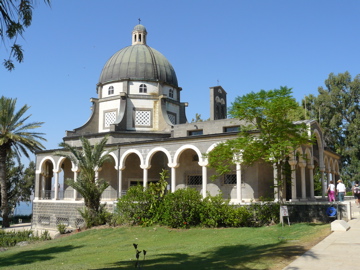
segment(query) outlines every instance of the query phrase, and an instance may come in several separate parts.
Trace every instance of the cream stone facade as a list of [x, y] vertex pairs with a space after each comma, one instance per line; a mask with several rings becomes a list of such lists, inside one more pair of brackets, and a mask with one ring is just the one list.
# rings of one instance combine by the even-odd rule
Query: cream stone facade
[[[104, 136], [108, 136], [108, 145], [117, 149], [111, 153], [111, 160], [98, 170], [98, 177], [109, 181], [109, 186], [102, 195], [102, 200], [112, 210], [117, 199], [125, 194], [132, 185], [142, 184], [145, 188], [149, 183], [158, 181], [160, 172], [164, 169], [169, 170], [168, 189], [170, 193], [178, 189], [188, 187], [196, 188], [203, 196], [220, 194], [235, 204], [239, 204], [263, 198], [272, 198], [277, 201], [278, 194], [275, 171], [272, 165], [260, 161], [249, 168], [239, 163], [233, 166], [233, 172], [210, 181], [211, 176], [215, 174], [214, 170], [208, 167], [208, 161], [205, 154], [210, 152], [218, 143], [236, 137], [238, 128], [244, 123], [235, 119], [226, 119], [227, 111], [226, 91], [220, 86], [210, 87], [210, 120], [204, 122], [188, 123], [185, 113], [186, 103], [181, 101], [180, 96], [182, 89], [178, 85], [176, 74], [172, 66], [164, 56], [146, 44], [147, 32], [144, 26], [136, 25], [132, 33], [132, 45], [117, 52], [109, 59], [102, 70], [97, 88], [98, 98], [92, 98], [92, 113], [88, 121], [82, 126], [66, 133], [63, 141], [74, 146], [81, 146], [80, 138], [85, 137], [92, 142], [100, 141]], [[76, 180], [80, 170], [66, 158], [55, 155], [56, 149], [36, 152], [36, 172], [35, 195], [33, 203], [33, 227], [38, 228], [56, 228], [56, 224], [63, 223], [77, 228], [84, 222], [76, 209], [83, 206], [83, 200], [79, 194], [65, 183], [67, 178]], [[316, 139], [314, 144], [299, 146], [296, 153], [290, 153], [287, 164], [291, 172], [285, 182], [283, 198], [293, 201], [314, 201], [314, 172], [319, 169], [323, 182], [323, 198], [327, 184], [324, 180], [337, 180], [339, 175], [339, 156], [326, 150], [320, 126], [314, 121], [306, 121], [309, 135]]]

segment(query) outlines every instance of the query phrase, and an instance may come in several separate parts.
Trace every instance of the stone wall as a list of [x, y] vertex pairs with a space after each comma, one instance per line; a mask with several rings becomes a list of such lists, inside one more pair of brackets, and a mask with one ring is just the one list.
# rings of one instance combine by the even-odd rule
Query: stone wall
[[[347, 221], [351, 219], [351, 210], [350, 203], [344, 203], [340, 204], [323, 203], [310, 202], [306, 203], [290, 203], [284, 204], [288, 207], [289, 219], [290, 223], [309, 222], [321, 222], [328, 223], [333, 221], [339, 219]], [[337, 215], [330, 217], [327, 213], [327, 209], [330, 207], [334, 207], [337, 211]], [[287, 223], [287, 219], [285, 216], [284, 222]]]
[[[84, 220], [81, 216], [78, 210], [84, 208], [84, 203], [80, 201], [75, 201], [71, 202], [67, 201], [49, 201], [43, 200], [41, 201], [33, 201], [33, 220], [32, 224], [34, 228], [40, 228], [57, 229], [57, 225], [61, 223], [66, 225], [69, 227], [76, 228], [84, 226]], [[107, 202], [107, 209], [109, 212], [113, 212], [113, 202]]]

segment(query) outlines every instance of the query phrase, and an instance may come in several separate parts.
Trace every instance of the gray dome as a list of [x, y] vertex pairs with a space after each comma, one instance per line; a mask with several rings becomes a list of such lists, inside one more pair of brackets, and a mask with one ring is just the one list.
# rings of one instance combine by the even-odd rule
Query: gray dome
[[143, 31], [147, 33], [145, 26], [144, 26], [140, 24], [139, 24], [135, 26], [133, 30], [134, 31]]
[[178, 88], [178, 84], [176, 74], [172, 66], [166, 58], [158, 51], [144, 44], [139, 44], [137, 45], [132, 45], [124, 48], [114, 54], [106, 63], [101, 73], [99, 81], [100, 84], [124, 80], [159, 81]]

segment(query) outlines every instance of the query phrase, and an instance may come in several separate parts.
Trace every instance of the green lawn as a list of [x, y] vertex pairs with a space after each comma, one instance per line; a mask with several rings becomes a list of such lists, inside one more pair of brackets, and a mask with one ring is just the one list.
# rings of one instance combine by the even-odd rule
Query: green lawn
[[144, 261], [141, 253], [141, 269], [184, 269], [188, 270], [199, 269], [281, 269], [287, 265], [290, 259], [305, 252], [307, 246], [315, 243], [330, 233], [330, 225], [300, 224], [285, 226], [278, 225], [269, 227], [253, 228], [236, 228], [216, 229], [194, 228], [186, 230], [175, 230], [163, 227], [123, 227], [88, 230], [50, 241], [34, 243], [24, 247], [15, 247], [0, 253], [0, 269], [34, 269], [38, 270], [61, 269], [135, 269], [135, 250], [132, 244], [137, 242], [139, 251], [145, 249], [147, 253]]

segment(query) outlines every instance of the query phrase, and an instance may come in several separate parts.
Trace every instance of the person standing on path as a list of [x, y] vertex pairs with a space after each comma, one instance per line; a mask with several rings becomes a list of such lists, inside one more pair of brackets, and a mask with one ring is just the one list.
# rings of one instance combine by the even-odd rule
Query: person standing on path
[[338, 183], [336, 187], [337, 195], [338, 193], [338, 198], [340, 202], [343, 202], [344, 200], [346, 189], [345, 185], [344, 185], [342, 180], [340, 179], [336, 182]]
[[355, 185], [352, 188], [352, 192], [355, 198], [355, 202], [358, 208], [360, 207], [360, 190], [359, 181], [355, 181]]
[[334, 186], [333, 181], [330, 181], [330, 183], [327, 190], [328, 196], [329, 203], [330, 202], [335, 201], [335, 184]]

